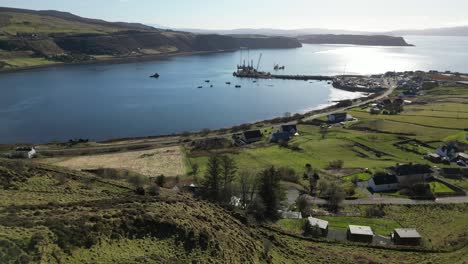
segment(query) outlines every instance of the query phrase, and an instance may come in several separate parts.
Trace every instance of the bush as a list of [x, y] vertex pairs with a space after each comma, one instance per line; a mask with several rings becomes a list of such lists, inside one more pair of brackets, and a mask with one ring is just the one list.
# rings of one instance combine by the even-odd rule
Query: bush
[[294, 183], [298, 183], [300, 178], [298, 174], [296, 174], [295, 170], [291, 168], [283, 167], [282, 167], [277, 170], [282, 181], [292, 182]]
[[128, 181], [134, 188], [143, 187], [147, 180], [143, 175], [135, 174], [137, 175], [133, 175], [129, 176]]
[[147, 188], [146, 193], [150, 194], [148, 195], [156, 196], [160, 194], [160, 187], [156, 184], [152, 184]]
[[343, 168], [344, 166], [344, 161], [342, 160], [337, 160], [329, 162], [329, 166], [328, 167], [329, 169], [333, 169], [338, 170]]
[[161, 175], [157, 177], [155, 183], [156, 181], [156, 183], [159, 187], [163, 187], [166, 182], [166, 177], [163, 175]]
[[379, 205], [377, 206], [370, 206], [366, 208], [365, 213], [366, 217], [372, 218], [373, 217], [381, 217], [385, 216], [384, 206], [383, 205]]

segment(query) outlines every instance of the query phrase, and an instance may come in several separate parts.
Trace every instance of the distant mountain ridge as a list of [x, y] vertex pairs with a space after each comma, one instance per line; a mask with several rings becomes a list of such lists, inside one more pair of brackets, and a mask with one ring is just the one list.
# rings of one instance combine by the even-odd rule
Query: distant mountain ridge
[[203, 34], [257, 34], [277, 36], [282, 36], [295, 37], [303, 35], [308, 35], [331, 34], [340, 35], [344, 34], [349, 35], [385, 35], [400, 36], [411, 35], [444, 36], [468, 36], [468, 26], [462, 26], [458, 27], [436, 28], [431, 29], [415, 30], [400, 30], [376, 32], [368, 31], [345, 30], [335, 29], [308, 28], [304, 29], [279, 29], [261, 28], [257, 29], [253, 28], [244, 28], [228, 30], [224, 29], [220, 30], [213, 30], [195, 29], [181, 28], [177, 30]]

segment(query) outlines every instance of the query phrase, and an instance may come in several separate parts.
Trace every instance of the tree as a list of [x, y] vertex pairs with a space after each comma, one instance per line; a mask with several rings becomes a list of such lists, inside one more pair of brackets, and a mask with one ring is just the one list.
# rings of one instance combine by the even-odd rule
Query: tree
[[199, 165], [197, 163], [193, 163], [195, 164], [192, 164], [192, 175], [195, 177], [197, 177], [199, 170]]
[[233, 193], [233, 183], [235, 179], [237, 171], [237, 167], [235, 163], [234, 159], [226, 155], [224, 155], [219, 158], [220, 160], [220, 167], [222, 179], [221, 186], [222, 202], [229, 203], [232, 195]]
[[254, 174], [250, 171], [246, 170], [243, 170], [239, 172], [239, 182], [241, 201], [244, 208], [247, 208], [251, 202], [252, 202], [254, 197], [253, 198], [256, 189], [257, 181]]
[[146, 178], [143, 176], [139, 174], [137, 174], [129, 176], [128, 181], [131, 185], [135, 188], [143, 187], [144, 186], [146, 182]]
[[159, 187], [163, 187], [166, 181], [166, 177], [165, 176], [161, 174], [159, 177], [158, 175], [156, 179], [156, 183]]
[[299, 211], [301, 212], [302, 216], [302, 217], [306, 217], [310, 215], [310, 206], [307, 197], [307, 195], [302, 195], [298, 197], [296, 201], [296, 205]]
[[265, 206], [265, 218], [271, 220], [275, 220], [279, 218], [278, 211], [280, 208], [280, 203], [285, 197], [285, 196], [280, 184], [281, 179], [279, 174], [277, 170], [273, 167], [265, 170], [260, 173], [259, 178], [260, 178], [259, 193], [258, 193], [262, 200]]
[[221, 178], [221, 163], [219, 157], [212, 155], [209, 159], [208, 161], [207, 170], [203, 184], [203, 186], [206, 190], [205, 196], [209, 199], [215, 201], [219, 201], [220, 197], [220, 188], [222, 183]]
[[328, 209], [332, 211], [337, 211], [339, 207], [339, 204], [344, 200], [345, 196], [345, 192], [341, 186], [338, 183], [334, 182], [330, 182], [325, 192], [325, 196], [328, 198], [327, 203]]

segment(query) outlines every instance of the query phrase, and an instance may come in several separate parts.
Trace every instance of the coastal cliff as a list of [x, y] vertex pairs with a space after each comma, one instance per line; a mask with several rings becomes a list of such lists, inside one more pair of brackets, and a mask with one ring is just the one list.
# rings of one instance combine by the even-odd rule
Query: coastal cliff
[[258, 35], [221, 35], [211, 34], [205, 35], [179, 31], [159, 29], [136, 23], [108, 22], [101, 20], [83, 18], [69, 13], [54, 11], [39, 11], [5, 8], [0, 8], [0, 70], [11, 70], [60, 63], [67, 63], [117, 59], [122, 60], [137, 58], [150, 58], [157, 56], [203, 52], [213, 52], [229, 50], [236, 50], [244, 47], [252, 49], [273, 48], [294, 48], [301, 47], [301, 43], [295, 38], [262, 36]]

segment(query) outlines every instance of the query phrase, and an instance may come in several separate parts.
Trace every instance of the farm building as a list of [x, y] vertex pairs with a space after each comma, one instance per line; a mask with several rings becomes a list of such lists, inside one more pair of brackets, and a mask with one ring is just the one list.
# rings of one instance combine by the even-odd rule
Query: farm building
[[263, 136], [263, 135], [260, 130], [253, 130], [249, 131], [243, 132], [243, 136], [245, 140], [246, 143], [253, 143], [262, 140]]
[[308, 223], [311, 227], [316, 226], [322, 231], [322, 236], [327, 236], [328, 232], [328, 221], [323, 220], [311, 217], [308, 217]]
[[415, 246], [420, 245], [421, 241], [421, 236], [417, 231], [416, 229], [395, 229], [392, 234], [391, 237], [395, 244], [400, 245], [413, 245]]
[[10, 157], [13, 158], [24, 158], [31, 159], [36, 155], [36, 151], [34, 147], [19, 147], [15, 149], [15, 151], [10, 154]]
[[399, 185], [398, 178], [394, 175], [392, 174], [382, 173], [380, 174], [374, 175], [368, 182], [368, 184], [369, 188], [376, 192], [392, 191], [397, 190], [399, 189]]
[[347, 239], [351, 241], [357, 242], [370, 243], [374, 240], [373, 239], [374, 234], [370, 226], [363, 226], [349, 225], [347, 229]]

